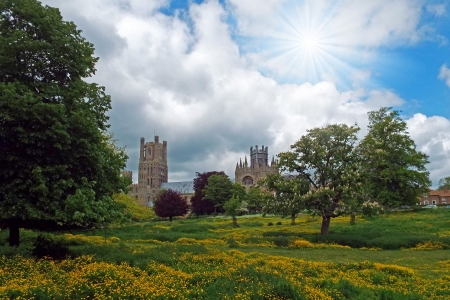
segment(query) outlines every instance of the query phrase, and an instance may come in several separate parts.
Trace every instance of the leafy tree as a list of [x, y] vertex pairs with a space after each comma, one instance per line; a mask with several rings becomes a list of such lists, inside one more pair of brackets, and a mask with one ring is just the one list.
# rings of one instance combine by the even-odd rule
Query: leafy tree
[[232, 198], [226, 202], [223, 206], [226, 215], [231, 216], [233, 221], [233, 227], [238, 227], [237, 218], [236, 218], [242, 210], [242, 206], [243, 202], [239, 199], [239, 197], [232, 196]]
[[239, 183], [236, 182], [232, 184], [232, 196], [237, 197], [238, 197], [241, 202], [247, 202], [247, 193], [245, 188]]
[[274, 173], [268, 175], [259, 181], [260, 185], [266, 188], [269, 193], [265, 197], [266, 202], [264, 208], [264, 212], [279, 215], [283, 217], [291, 217], [291, 225], [295, 225], [296, 215], [302, 210], [306, 208], [303, 196], [310, 190], [310, 183], [303, 178], [287, 175], [283, 175], [278, 173]]
[[416, 150], [416, 145], [407, 132], [407, 124], [399, 117], [399, 112], [385, 107], [377, 111], [368, 112], [369, 118], [368, 132], [360, 145], [360, 151], [362, 159], [362, 172], [365, 177], [365, 187], [369, 195], [383, 206], [388, 207], [394, 207], [400, 205], [415, 205], [417, 197], [427, 192], [427, 188], [431, 183], [429, 179], [429, 174], [426, 170], [425, 165], [428, 161], [426, 155]]
[[348, 126], [344, 124], [334, 124], [320, 128], [316, 128], [308, 130], [306, 135], [301, 137], [301, 139], [291, 146], [292, 151], [278, 154], [280, 158], [279, 167], [281, 171], [287, 171], [294, 174], [299, 179], [308, 181], [311, 186], [310, 190], [302, 196], [300, 201], [304, 201], [305, 205], [312, 213], [321, 215], [322, 221], [321, 234], [328, 234], [331, 218], [336, 217], [336, 209], [347, 201], [356, 197], [353, 194], [358, 181], [358, 157], [354, 147], [357, 140], [356, 134], [359, 129], [357, 126]]
[[441, 178], [439, 181], [439, 183], [438, 190], [449, 189], [450, 189], [450, 177], [444, 177], [446, 178]]
[[207, 199], [205, 199], [205, 195], [203, 191], [204, 187], [208, 184], [208, 178], [212, 175], [216, 174], [220, 174], [225, 175], [225, 173], [223, 172], [211, 171], [213, 172], [207, 172], [201, 173], [197, 172], [197, 177], [193, 180], [193, 184], [195, 193], [191, 200], [191, 211], [197, 215], [211, 214], [216, 211], [216, 209], [213, 202]]
[[174, 216], [182, 216], [187, 214], [189, 209], [187, 202], [178, 192], [169, 189], [167, 190], [161, 190], [158, 194], [154, 204], [153, 208], [157, 216], [162, 217], [168, 217], [171, 222]]
[[258, 213], [262, 212], [264, 204], [264, 199], [262, 191], [260, 187], [253, 186], [248, 189], [247, 194], [247, 198], [248, 208], [250, 212]]
[[214, 203], [215, 207], [222, 208], [226, 201], [230, 200], [233, 194], [233, 184], [230, 180], [228, 176], [224, 174], [213, 174], [208, 179], [208, 184], [204, 187], [203, 191], [205, 195], [205, 199], [212, 201]]
[[94, 74], [96, 61], [93, 45], [85, 40], [72, 22], [64, 22], [57, 8], [43, 7], [37, 0], [2, 0], [0, 6], [0, 164], [0, 218], [10, 231], [9, 245], [19, 246], [19, 227], [46, 228], [62, 225], [93, 226], [97, 224], [105, 224], [122, 216], [122, 205], [112, 200], [112, 195], [126, 189], [126, 180], [120, 175], [127, 158], [125, 152], [117, 148], [107, 131], [108, 125], [106, 112], [111, 108], [110, 99], [104, 88], [94, 83], [87, 83], [83, 79]]

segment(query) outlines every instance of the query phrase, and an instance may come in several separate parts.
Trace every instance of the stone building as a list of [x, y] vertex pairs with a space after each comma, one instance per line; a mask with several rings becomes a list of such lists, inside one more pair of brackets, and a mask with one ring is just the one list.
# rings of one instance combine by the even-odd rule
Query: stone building
[[273, 156], [269, 166], [268, 151], [268, 147], [263, 146], [260, 150], [256, 144], [255, 148], [250, 147], [250, 162], [249, 164], [246, 156], [243, 163], [241, 159], [236, 165], [235, 174], [235, 182], [237, 182], [247, 189], [252, 186], [255, 186], [259, 180], [267, 176], [269, 174], [278, 172], [276, 165], [278, 165]]
[[[163, 183], [168, 182], [167, 146], [167, 141], [159, 142], [159, 136], [154, 136], [154, 142], [149, 142], [145, 143], [145, 139], [142, 137], [140, 141], [140, 153], [138, 173], [138, 184], [132, 184], [130, 195], [137, 199], [138, 199], [139, 204], [151, 206]], [[132, 178], [132, 171], [125, 171], [123, 175]]]

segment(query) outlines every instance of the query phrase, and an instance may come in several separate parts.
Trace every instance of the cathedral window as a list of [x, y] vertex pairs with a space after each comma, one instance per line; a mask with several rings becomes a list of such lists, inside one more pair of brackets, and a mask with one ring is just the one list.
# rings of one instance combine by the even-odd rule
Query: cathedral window
[[253, 184], [253, 180], [252, 177], [248, 176], [244, 177], [244, 178], [242, 182], [243, 182], [243, 185], [251, 185]]

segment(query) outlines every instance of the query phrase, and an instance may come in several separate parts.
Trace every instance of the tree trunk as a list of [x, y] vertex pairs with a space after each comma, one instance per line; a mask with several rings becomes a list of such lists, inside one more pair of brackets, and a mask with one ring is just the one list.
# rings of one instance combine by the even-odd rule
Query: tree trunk
[[170, 222], [172, 222], [172, 216], [169, 217]]
[[236, 216], [233, 216], [232, 219], [233, 223], [233, 227], [238, 227], [237, 220]]
[[321, 233], [323, 235], [325, 235], [329, 233], [329, 229], [331, 218], [331, 217], [327, 216], [329, 217], [324, 216], [323, 218], [322, 216], [322, 220]]
[[351, 225], [355, 225], [356, 223], [356, 214], [357, 213], [353, 212], [350, 214], [350, 223]]
[[19, 224], [17, 220], [10, 220], [9, 227], [9, 246], [14, 246], [18, 247], [19, 245], [20, 240], [18, 239], [20, 238], [19, 231]]
[[296, 223], [295, 224], [296, 214], [291, 214], [291, 225], [295, 225]]

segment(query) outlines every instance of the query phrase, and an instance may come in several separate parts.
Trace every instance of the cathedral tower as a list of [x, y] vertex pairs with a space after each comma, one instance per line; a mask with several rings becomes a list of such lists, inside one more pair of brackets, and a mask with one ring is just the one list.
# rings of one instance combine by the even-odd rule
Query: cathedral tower
[[273, 157], [269, 166], [268, 151], [268, 147], [263, 146], [260, 150], [256, 144], [255, 148], [250, 147], [250, 165], [247, 161], [247, 156], [243, 163], [241, 159], [240, 162], [236, 164], [235, 177], [235, 181], [239, 183], [247, 189], [252, 186], [255, 186], [259, 180], [265, 177], [269, 174], [276, 173], [277, 171], [277, 164]]

